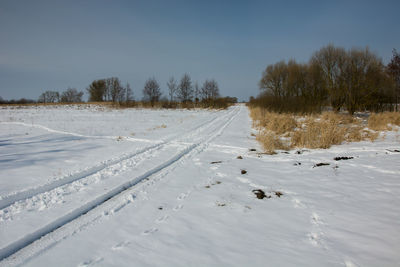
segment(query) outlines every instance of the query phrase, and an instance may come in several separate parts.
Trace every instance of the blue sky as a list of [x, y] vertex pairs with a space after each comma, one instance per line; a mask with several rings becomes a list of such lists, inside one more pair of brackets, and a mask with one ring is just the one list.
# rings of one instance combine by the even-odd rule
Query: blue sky
[[259, 93], [258, 82], [265, 67], [278, 61], [293, 58], [301, 62], [307, 61], [313, 52], [330, 43], [347, 48], [367, 46], [387, 63], [390, 59], [393, 47], [400, 51], [400, 1], [250, 1], [183, 1], [57, 1], [45, 1], [1, 0], [0, 5], [0, 96], [5, 99], [25, 97], [35, 99], [46, 90], [62, 91], [71, 86], [83, 91], [95, 79], [118, 76], [124, 84], [129, 81], [137, 99], [141, 99], [141, 92], [146, 79], [154, 75], [166, 93], [166, 82], [171, 75], [178, 79], [186, 72], [201, 85], [205, 79], [214, 78], [219, 83], [221, 94], [235, 96], [244, 101]]

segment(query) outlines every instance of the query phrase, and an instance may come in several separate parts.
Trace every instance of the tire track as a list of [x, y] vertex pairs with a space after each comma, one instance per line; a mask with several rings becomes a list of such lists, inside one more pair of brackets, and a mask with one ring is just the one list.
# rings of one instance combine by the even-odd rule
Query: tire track
[[[138, 151], [124, 155], [115, 159], [111, 159], [104, 162], [99, 165], [90, 168], [61, 178], [39, 186], [7, 195], [3, 196], [0, 196], [0, 210], [5, 208], [16, 202], [27, 199], [31, 198], [37, 195], [74, 182], [95, 174], [103, 170], [119, 163], [125, 160], [132, 159], [141, 155], [147, 152], [155, 149], [160, 148], [165, 145], [172, 143], [180, 137], [179, 135], [174, 135], [160, 142], [150, 146], [143, 148]], [[199, 131], [221, 118], [217, 115], [216, 117], [201, 124], [190, 130], [189, 136], [195, 132]], [[52, 130], [51, 132], [75, 135], [77, 134]], [[77, 135], [83, 137], [85, 136]]]
[[[205, 149], [211, 141], [220, 135], [236, 116], [240, 112], [240, 108], [238, 107], [233, 109], [224, 116], [220, 116], [206, 125], [210, 128], [215, 125], [217, 126], [210, 136], [206, 135], [197, 142], [187, 147], [171, 158], [142, 174], [112, 189], [79, 207], [60, 217], [33, 232], [26, 235], [22, 238], [0, 249], [0, 265], [7, 264], [7, 258], [25, 248], [27, 248], [28, 257], [32, 257], [34, 248], [39, 249], [38, 252], [51, 245], [67, 237], [68, 235], [62, 235], [61, 239], [49, 236], [54, 231], [67, 225], [72, 224], [73, 228], [72, 233], [77, 231], [86, 225], [88, 225], [93, 221], [101, 217], [104, 212], [102, 208], [110, 200], [116, 201], [120, 197], [124, 199], [124, 193], [142, 181], [156, 174], [168, 173], [170, 167], [174, 165], [185, 157], [191, 153], [199, 153]], [[44, 238], [50, 245], [43, 244], [34, 246], [33, 250], [26, 247], [35, 242], [40, 242]], [[90, 217], [88, 221], [81, 216], [93, 212], [94, 212], [94, 218]], [[216, 124], [215, 121], [222, 121], [222, 124]], [[15, 257], [11, 257], [10, 261], [14, 261]], [[77, 220], [82, 217], [81, 221]]]

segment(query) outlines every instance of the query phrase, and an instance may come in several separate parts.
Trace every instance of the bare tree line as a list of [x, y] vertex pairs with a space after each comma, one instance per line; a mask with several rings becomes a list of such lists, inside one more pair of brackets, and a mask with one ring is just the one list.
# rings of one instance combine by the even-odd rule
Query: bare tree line
[[165, 107], [176, 107], [179, 103], [184, 107], [196, 106], [209, 107], [220, 106], [226, 102], [226, 104], [233, 102], [237, 102], [237, 98], [221, 98], [220, 96], [218, 83], [213, 79], [205, 80], [201, 88], [199, 88], [197, 81], [194, 84], [189, 74], [185, 73], [182, 77], [179, 82], [172, 76], [169, 79], [167, 83], [168, 93], [168, 99], [161, 99], [162, 94], [160, 88], [160, 86], [154, 77], [150, 78], [147, 80], [143, 89], [144, 101], [149, 101], [152, 107], [157, 102], [161, 101]]
[[346, 50], [329, 44], [313, 54], [308, 63], [304, 64], [298, 63], [294, 60], [283, 61], [267, 66], [263, 74], [259, 84], [262, 92], [257, 99], [251, 99], [253, 103], [267, 107], [275, 111], [313, 112], [320, 111], [324, 106], [329, 105], [336, 111], [344, 108], [351, 114], [357, 111], [364, 110], [378, 111], [385, 110], [392, 110], [398, 108], [400, 57], [394, 49], [391, 63], [387, 67], [383, 64], [381, 59], [367, 48]]
[[89, 94], [89, 101], [94, 102], [99, 102], [108, 101], [121, 103], [122, 102], [134, 102], [133, 92], [128, 82], [124, 87], [118, 77], [111, 77], [111, 78], [101, 79], [93, 81], [86, 90]]
[[78, 90], [74, 88], [68, 88], [68, 89], [60, 94], [59, 92], [55, 91], [46, 91], [40, 95], [38, 99], [38, 103], [55, 103], [59, 102], [64, 103], [73, 103], [82, 102], [82, 97], [84, 93], [82, 92], [78, 92]]
[[[167, 95], [163, 96], [160, 85], [154, 76], [147, 79], [142, 90], [143, 98], [139, 105], [146, 106], [148, 103], [152, 108], [156, 105], [159, 107], [171, 108], [182, 107], [226, 107], [228, 104], [237, 102], [237, 98], [231, 97], [220, 98], [218, 83], [213, 79], [206, 79], [200, 88], [197, 81], [193, 82], [189, 74], [185, 73], [178, 82], [173, 76], [166, 82]], [[112, 77], [108, 78], [94, 80], [86, 89], [89, 102], [111, 102], [120, 105], [125, 105], [134, 106], [139, 103], [135, 102], [134, 94], [128, 82], [124, 87], [118, 77]], [[84, 92], [79, 91], [75, 88], [69, 88], [62, 92], [48, 90], [42, 93], [39, 97], [37, 101], [33, 100], [22, 99], [18, 101], [8, 101], [0, 98], [0, 103], [50, 103], [78, 103], [83, 101]]]

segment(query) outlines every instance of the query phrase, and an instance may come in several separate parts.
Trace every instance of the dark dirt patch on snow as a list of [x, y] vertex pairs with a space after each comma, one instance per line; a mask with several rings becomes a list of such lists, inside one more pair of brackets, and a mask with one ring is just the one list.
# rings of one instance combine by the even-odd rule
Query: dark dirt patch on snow
[[271, 196], [266, 195], [264, 191], [260, 189], [254, 189], [256, 190], [252, 190], [252, 191], [256, 196], [258, 199], [271, 198]]
[[314, 165], [313, 168], [318, 167], [330, 165], [330, 163], [318, 163]]
[[349, 160], [355, 158], [353, 157], [341, 156], [343, 157], [335, 157], [334, 160], [336, 161], [345, 160]]

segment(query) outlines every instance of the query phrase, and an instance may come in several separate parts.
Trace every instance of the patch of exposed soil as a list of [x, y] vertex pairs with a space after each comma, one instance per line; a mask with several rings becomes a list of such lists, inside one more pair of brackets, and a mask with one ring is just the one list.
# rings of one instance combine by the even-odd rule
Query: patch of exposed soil
[[313, 168], [318, 167], [330, 165], [330, 163], [318, 163], [314, 165]]
[[343, 157], [335, 157], [334, 160], [336, 161], [345, 160], [349, 160], [355, 158], [353, 157], [341, 156]]
[[254, 189], [256, 190], [252, 190], [252, 191], [256, 196], [258, 199], [271, 198], [271, 196], [266, 195], [264, 191], [260, 189]]

